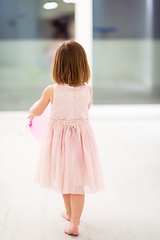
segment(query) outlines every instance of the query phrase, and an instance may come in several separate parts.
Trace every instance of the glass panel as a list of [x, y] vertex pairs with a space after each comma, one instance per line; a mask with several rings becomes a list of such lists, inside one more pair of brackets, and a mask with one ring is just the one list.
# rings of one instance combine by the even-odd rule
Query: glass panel
[[52, 77], [52, 65], [55, 52], [60, 43], [65, 40], [74, 38], [74, 4], [70, 3], [68, 4], [62, 1], [58, 0], [58, 8], [47, 10], [42, 6], [47, 2], [44, 0], [36, 1], [38, 0], [6, 0], [4, 1], [0, 1], [0, 23], [1, 21], [0, 30], [0, 110], [27, 110], [36, 100], [40, 98], [43, 90], [48, 84], [53, 84]]
[[160, 7], [160, 2], [158, 1], [147, 0], [143, 1], [135, 0], [122, 0], [118, 1], [114, 0], [93, 0], [93, 87], [94, 89], [93, 104], [132, 104], [136, 103], [140, 104], [151, 103], [159, 103], [160, 99], [160, 70], [159, 66], [160, 58], [160, 26], [159, 28], [160, 17], [159, 13]]

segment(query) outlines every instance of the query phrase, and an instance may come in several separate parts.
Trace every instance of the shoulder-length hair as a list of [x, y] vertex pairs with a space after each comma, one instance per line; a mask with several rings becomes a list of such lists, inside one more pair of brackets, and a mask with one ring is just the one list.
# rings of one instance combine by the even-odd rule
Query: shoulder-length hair
[[59, 84], [63, 84], [65, 83], [71, 85], [79, 85], [84, 84], [89, 82], [90, 74], [90, 69], [88, 64], [87, 57], [86, 53], [84, 49], [80, 44], [75, 41], [71, 40], [62, 43], [58, 48], [55, 54], [54, 60], [53, 62], [52, 75], [54, 82], [58, 83]]

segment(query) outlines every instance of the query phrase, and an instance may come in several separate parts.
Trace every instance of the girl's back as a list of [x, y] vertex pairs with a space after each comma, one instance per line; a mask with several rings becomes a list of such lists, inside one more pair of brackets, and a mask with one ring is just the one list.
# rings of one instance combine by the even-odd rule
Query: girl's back
[[89, 86], [85, 85], [75, 86], [77, 87], [71, 86], [67, 84], [55, 84], [53, 85], [54, 89], [53, 93], [54, 91], [53, 103], [51, 109], [51, 117], [54, 119], [60, 119], [73, 120], [77, 119], [78, 120], [82, 119], [83, 120], [88, 119], [88, 106], [90, 102], [91, 98], [91, 96]]

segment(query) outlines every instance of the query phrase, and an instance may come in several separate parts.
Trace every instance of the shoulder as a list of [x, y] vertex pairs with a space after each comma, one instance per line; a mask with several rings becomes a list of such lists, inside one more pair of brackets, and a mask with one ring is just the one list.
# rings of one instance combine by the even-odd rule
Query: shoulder
[[49, 98], [51, 103], [53, 102], [54, 92], [54, 84], [52, 85], [50, 85], [45, 88], [43, 92], [43, 97], [45, 98]]
[[50, 85], [48, 86], [44, 89], [43, 93], [48, 94], [52, 93], [53, 91], [54, 85]]

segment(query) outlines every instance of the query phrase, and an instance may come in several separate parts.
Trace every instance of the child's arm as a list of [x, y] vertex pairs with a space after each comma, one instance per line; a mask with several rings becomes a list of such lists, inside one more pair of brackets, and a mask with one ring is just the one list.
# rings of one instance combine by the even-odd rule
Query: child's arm
[[42, 94], [42, 95], [38, 103], [32, 106], [29, 111], [31, 119], [32, 118], [34, 117], [32, 116], [40, 116], [44, 111], [53, 97], [53, 85], [49, 85], [51, 86], [46, 87]]
[[92, 102], [93, 90], [91, 86], [89, 86], [91, 97], [90, 103], [89, 103], [88, 108], [89, 110]]

